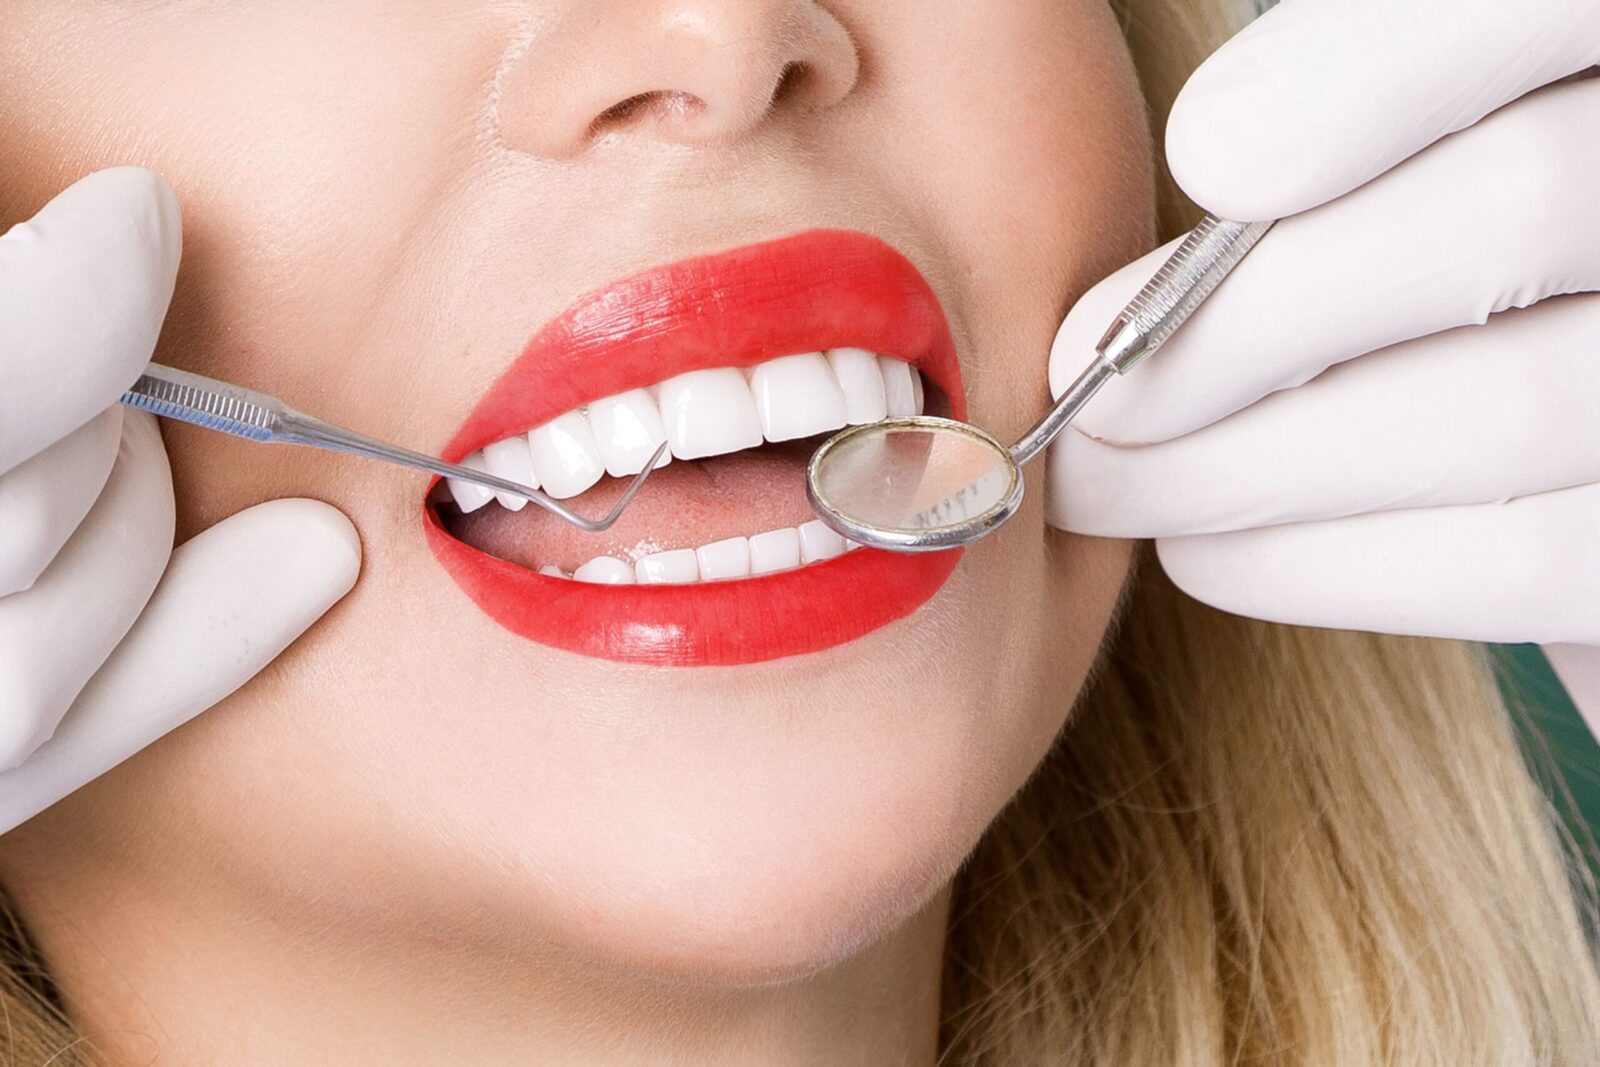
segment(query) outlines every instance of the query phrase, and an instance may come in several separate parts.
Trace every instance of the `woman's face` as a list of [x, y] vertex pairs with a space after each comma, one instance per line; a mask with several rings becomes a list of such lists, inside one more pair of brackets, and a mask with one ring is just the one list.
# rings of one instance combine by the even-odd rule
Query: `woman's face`
[[[892, 397], [904, 359], [919, 363], [928, 397], [1010, 441], [1046, 406], [1045, 357], [1058, 319], [1079, 292], [1152, 241], [1152, 177], [1142, 103], [1114, 18], [1100, 0], [405, 0], [8, 0], [0, 46], [0, 218], [16, 221], [82, 173], [133, 162], [164, 174], [185, 207], [185, 261], [158, 359], [269, 392], [330, 421], [453, 459], [574, 410], [595, 423], [600, 400], [642, 387], [679, 452], [735, 452], [671, 463], [611, 536], [580, 535], [533, 509], [426, 507], [427, 481], [396, 468], [166, 426], [184, 537], [258, 500], [309, 495], [338, 505], [361, 531], [365, 568], [352, 594], [259, 678], [216, 709], [30, 824], [7, 872], [109, 870], [155, 885], [229, 894], [273, 921], [326, 932], [428, 928], [438, 938], [524, 947], [704, 979], [747, 981], [802, 973], [847, 956], [931, 898], [1048, 748], [1089, 668], [1127, 568], [1128, 546], [1046, 532], [1038, 468], [1018, 518], [961, 557], [892, 558], [866, 549], [777, 575], [680, 587], [605, 587], [531, 573], [795, 527], [809, 517], [800, 482], [803, 447], [748, 449], [750, 409], [771, 437], [828, 421], [823, 356], [750, 370], [780, 356], [857, 346], [887, 356]], [[601, 513], [620, 481], [610, 475], [572, 504]]]

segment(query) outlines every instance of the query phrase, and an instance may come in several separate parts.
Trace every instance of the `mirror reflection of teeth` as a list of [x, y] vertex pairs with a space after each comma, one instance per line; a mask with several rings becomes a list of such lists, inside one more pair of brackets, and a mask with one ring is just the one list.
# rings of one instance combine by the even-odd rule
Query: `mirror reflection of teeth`
[[550, 565], [539, 568], [539, 574], [605, 585], [656, 584], [684, 584], [759, 576], [776, 573], [835, 558], [861, 546], [844, 538], [817, 519], [795, 527], [782, 528], [744, 537], [727, 538], [695, 549], [678, 549], [648, 554], [633, 562], [610, 556], [599, 556], [586, 562], [569, 575], [558, 566]]
[[[591, 403], [528, 432], [495, 442], [463, 459], [462, 464], [542, 490], [558, 500], [582, 494], [606, 475], [619, 478], [635, 476], [664, 439], [671, 448], [660, 464], [733, 453], [771, 442], [795, 440], [893, 416], [921, 414], [925, 402], [921, 375], [908, 363], [858, 349], [845, 348], [780, 357], [746, 368], [727, 367], [693, 371], [666, 380], [649, 389], [637, 389]], [[521, 511], [527, 500], [447, 478], [448, 491], [463, 513], [473, 512], [493, 501], [510, 510]]]

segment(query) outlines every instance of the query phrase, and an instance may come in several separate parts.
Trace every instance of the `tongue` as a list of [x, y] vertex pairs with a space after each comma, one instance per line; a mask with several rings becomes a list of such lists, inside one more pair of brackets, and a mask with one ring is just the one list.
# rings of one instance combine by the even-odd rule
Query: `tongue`
[[[675, 460], [654, 472], [613, 528], [597, 535], [583, 532], [532, 504], [515, 513], [494, 503], [463, 516], [451, 504], [439, 505], [444, 527], [456, 538], [484, 552], [534, 570], [553, 563], [569, 573], [595, 556], [608, 555], [630, 561], [653, 552], [682, 548], [695, 548], [721, 540], [800, 524], [814, 518], [805, 495], [805, 467], [815, 442], [771, 447], [694, 461]], [[586, 493], [562, 503], [585, 517], [601, 517], [613, 507], [632, 479], [605, 478]]]

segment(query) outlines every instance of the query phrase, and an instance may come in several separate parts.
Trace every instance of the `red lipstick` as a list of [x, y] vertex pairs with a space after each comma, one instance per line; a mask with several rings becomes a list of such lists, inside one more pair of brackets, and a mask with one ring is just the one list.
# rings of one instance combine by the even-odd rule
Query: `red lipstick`
[[[965, 418], [965, 403], [953, 338], [934, 292], [908, 259], [878, 239], [856, 232], [820, 230], [665, 266], [632, 276], [582, 298], [533, 338], [441, 452], [455, 462], [486, 444], [532, 428], [590, 402], [694, 370], [754, 364], [796, 353], [852, 346], [910, 362], [946, 395], [952, 417]], [[935, 594], [952, 572], [961, 553], [902, 555], [864, 548], [780, 574], [688, 585], [603, 586], [543, 575], [485, 553], [451, 536], [431, 507], [423, 506], [424, 529], [434, 555], [473, 602], [508, 630], [545, 645], [610, 660], [665, 666], [735, 665], [812, 652], [851, 641], [910, 614]]]

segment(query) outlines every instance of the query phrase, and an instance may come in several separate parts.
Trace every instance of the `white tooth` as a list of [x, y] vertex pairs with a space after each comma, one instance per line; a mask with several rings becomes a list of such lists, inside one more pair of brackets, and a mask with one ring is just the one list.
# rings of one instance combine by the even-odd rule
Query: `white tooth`
[[556, 499], [566, 499], [582, 493], [599, 481], [604, 471], [597, 444], [586, 417], [579, 412], [569, 412], [532, 431], [528, 436], [533, 467], [545, 492]]
[[881, 420], [887, 414], [884, 380], [874, 353], [859, 348], [841, 348], [829, 351], [827, 355], [831, 368], [843, 391], [846, 402], [846, 419], [849, 424], [857, 425]]
[[[659, 409], [656, 402], [645, 389], [637, 389], [588, 404], [587, 415], [607, 472], [614, 477], [630, 477], [642, 470], [646, 462], [666, 437]], [[657, 469], [671, 461], [670, 451], [657, 463]]]
[[691, 371], [660, 383], [660, 411], [673, 455], [682, 459], [693, 459], [733, 452], [758, 446], [762, 443], [762, 428], [751, 393], [744, 376], [736, 367]]
[[[489, 473], [535, 488], [539, 488], [531, 459], [527, 436], [520, 435], [487, 445], [482, 453]], [[529, 501], [522, 497], [498, 492], [494, 496], [502, 506], [514, 511], [521, 511]]]
[[769, 360], [755, 367], [750, 377], [750, 386], [766, 440], [775, 442], [799, 439], [843, 427], [846, 421], [846, 406], [844, 393], [823, 355], [813, 352]]
[[813, 520], [798, 526], [798, 532], [802, 562], [809, 563], [827, 560], [837, 557], [845, 551], [843, 538], [820, 520]]
[[911, 377], [912, 369], [907, 362], [879, 356], [879, 367], [884, 384], [888, 417], [900, 417], [917, 414], [917, 407]]
[[616, 585], [635, 584], [635, 572], [634, 567], [622, 560], [607, 556], [599, 556], [576, 568], [572, 576], [574, 580], [606, 585]]
[[911, 370], [911, 378], [915, 408], [917, 415], [925, 412], [925, 396], [924, 385], [921, 374], [914, 366]]
[[557, 565], [551, 564], [539, 568], [538, 573], [542, 575], [566, 579], [571, 577]]
[[750, 537], [751, 574], [760, 575], [793, 568], [800, 566], [800, 540], [797, 528], [784, 528], [758, 534]]
[[735, 537], [703, 546], [696, 550], [701, 581], [747, 577], [751, 570], [750, 540], [744, 537]]
[[637, 581], [641, 584], [689, 584], [698, 581], [700, 576], [695, 550], [690, 549], [680, 549], [650, 554], [638, 559], [635, 569]]
[[864, 547], [862, 543], [845, 538], [844, 541], [844, 550], [847, 552], [852, 551]]
[[[462, 513], [470, 513], [479, 509], [488, 504], [496, 496], [492, 491], [474, 484], [452, 478], [446, 478], [448, 487]], [[487, 473], [488, 469], [482, 452], [475, 452], [461, 461], [461, 466]]]

